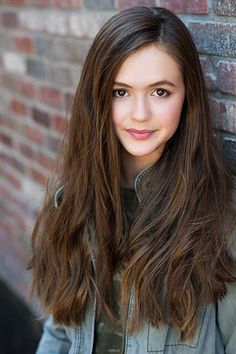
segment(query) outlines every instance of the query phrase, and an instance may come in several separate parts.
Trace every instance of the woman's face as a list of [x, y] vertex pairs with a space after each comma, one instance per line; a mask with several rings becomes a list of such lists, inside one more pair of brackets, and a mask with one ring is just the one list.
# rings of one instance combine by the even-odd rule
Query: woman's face
[[155, 44], [151, 44], [132, 53], [122, 64], [115, 78], [113, 87], [112, 110], [112, 117], [116, 133], [123, 149], [123, 158], [128, 157], [140, 162], [144, 168], [158, 160], [161, 155], [168, 140], [174, 135], [179, 123], [185, 95], [185, 88], [181, 71], [177, 63], [165, 50], [161, 45]]

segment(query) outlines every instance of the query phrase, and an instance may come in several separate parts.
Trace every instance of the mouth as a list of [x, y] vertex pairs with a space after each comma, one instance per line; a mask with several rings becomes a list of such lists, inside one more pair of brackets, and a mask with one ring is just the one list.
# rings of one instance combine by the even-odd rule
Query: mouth
[[154, 132], [154, 130], [145, 130], [131, 129], [127, 129], [127, 132], [132, 135], [135, 139], [140, 140], [144, 140], [150, 137]]

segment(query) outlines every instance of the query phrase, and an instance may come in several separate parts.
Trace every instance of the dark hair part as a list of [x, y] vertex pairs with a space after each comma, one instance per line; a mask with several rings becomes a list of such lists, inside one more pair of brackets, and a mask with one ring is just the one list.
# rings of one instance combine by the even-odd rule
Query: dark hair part
[[[112, 295], [112, 275], [117, 266], [123, 262], [122, 287], [122, 302], [126, 303], [131, 285], [134, 286], [135, 305], [130, 330], [138, 329], [146, 318], [156, 327], [163, 322], [179, 327], [183, 339], [192, 336], [196, 328], [199, 311], [204, 303], [214, 303], [226, 294], [226, 283], [235, 281], [235, 264], [226, 246], [226, 217], [231, 208], [232, 174], [223, 161], [213, 138], [206, 90], [196, 48], [186, 27], [173, 13], [163, 8], [139, 7], [125, 10], [111, 18], [98, 33], [87, 56], [74, 100], [66, 140], [65, 152], [57, 186], [64, 185], [64, 193], [60, 208], [53, 208], [53, 194], [49, 195], [34, 229], [32, 239], [33, 255], [29, 266], [33, 269], [33, 286], [46, 310], [53, 314], [55, 322], [69, 325], [78, 324], [84, 317], [88, 301], [93, 297], [95, 292], [100, 310], [112, 317], [110, 307]], [[161, 46], [179, 63], [185, 83], [186, 95], [179, 127], [167, 144], [164, 153], [166, 163], [159, 169], [162, 158], [157, 163], [152, 173], [150, 192], [146, 195], [137, 211], [127, 241], [123, 234], [123, 210], [120, 186], [120, 162], [119, 145], [116, 138], [111, 118], [112, 89], [115, 76], [125, 58], [138, 49], [153, 43]], [[96, 271], [93, 267], [92, 255], [95, 251], [96, 257]]]

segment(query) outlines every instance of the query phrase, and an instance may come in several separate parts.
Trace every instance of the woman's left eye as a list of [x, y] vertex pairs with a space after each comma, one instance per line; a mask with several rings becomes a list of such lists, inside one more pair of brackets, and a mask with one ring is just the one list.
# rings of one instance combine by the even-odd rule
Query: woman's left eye
[[167, 90], [161, 89], [157, 89], [153, 92], [157, 95], [156, 96], [160, 97], [164, 97], [170, 94], [168, 93], [170, 92], [165, 91]]

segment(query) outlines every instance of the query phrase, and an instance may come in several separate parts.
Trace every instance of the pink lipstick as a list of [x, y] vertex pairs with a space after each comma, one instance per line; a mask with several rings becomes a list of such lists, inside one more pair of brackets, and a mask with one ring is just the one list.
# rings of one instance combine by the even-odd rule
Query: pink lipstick
[[147, 139], [152, 135], [154, 131], [152, 130], [143, 130], [131, 129], [127, 129], [127, 130], [135, 139], [139, 140], [143, 140]]

